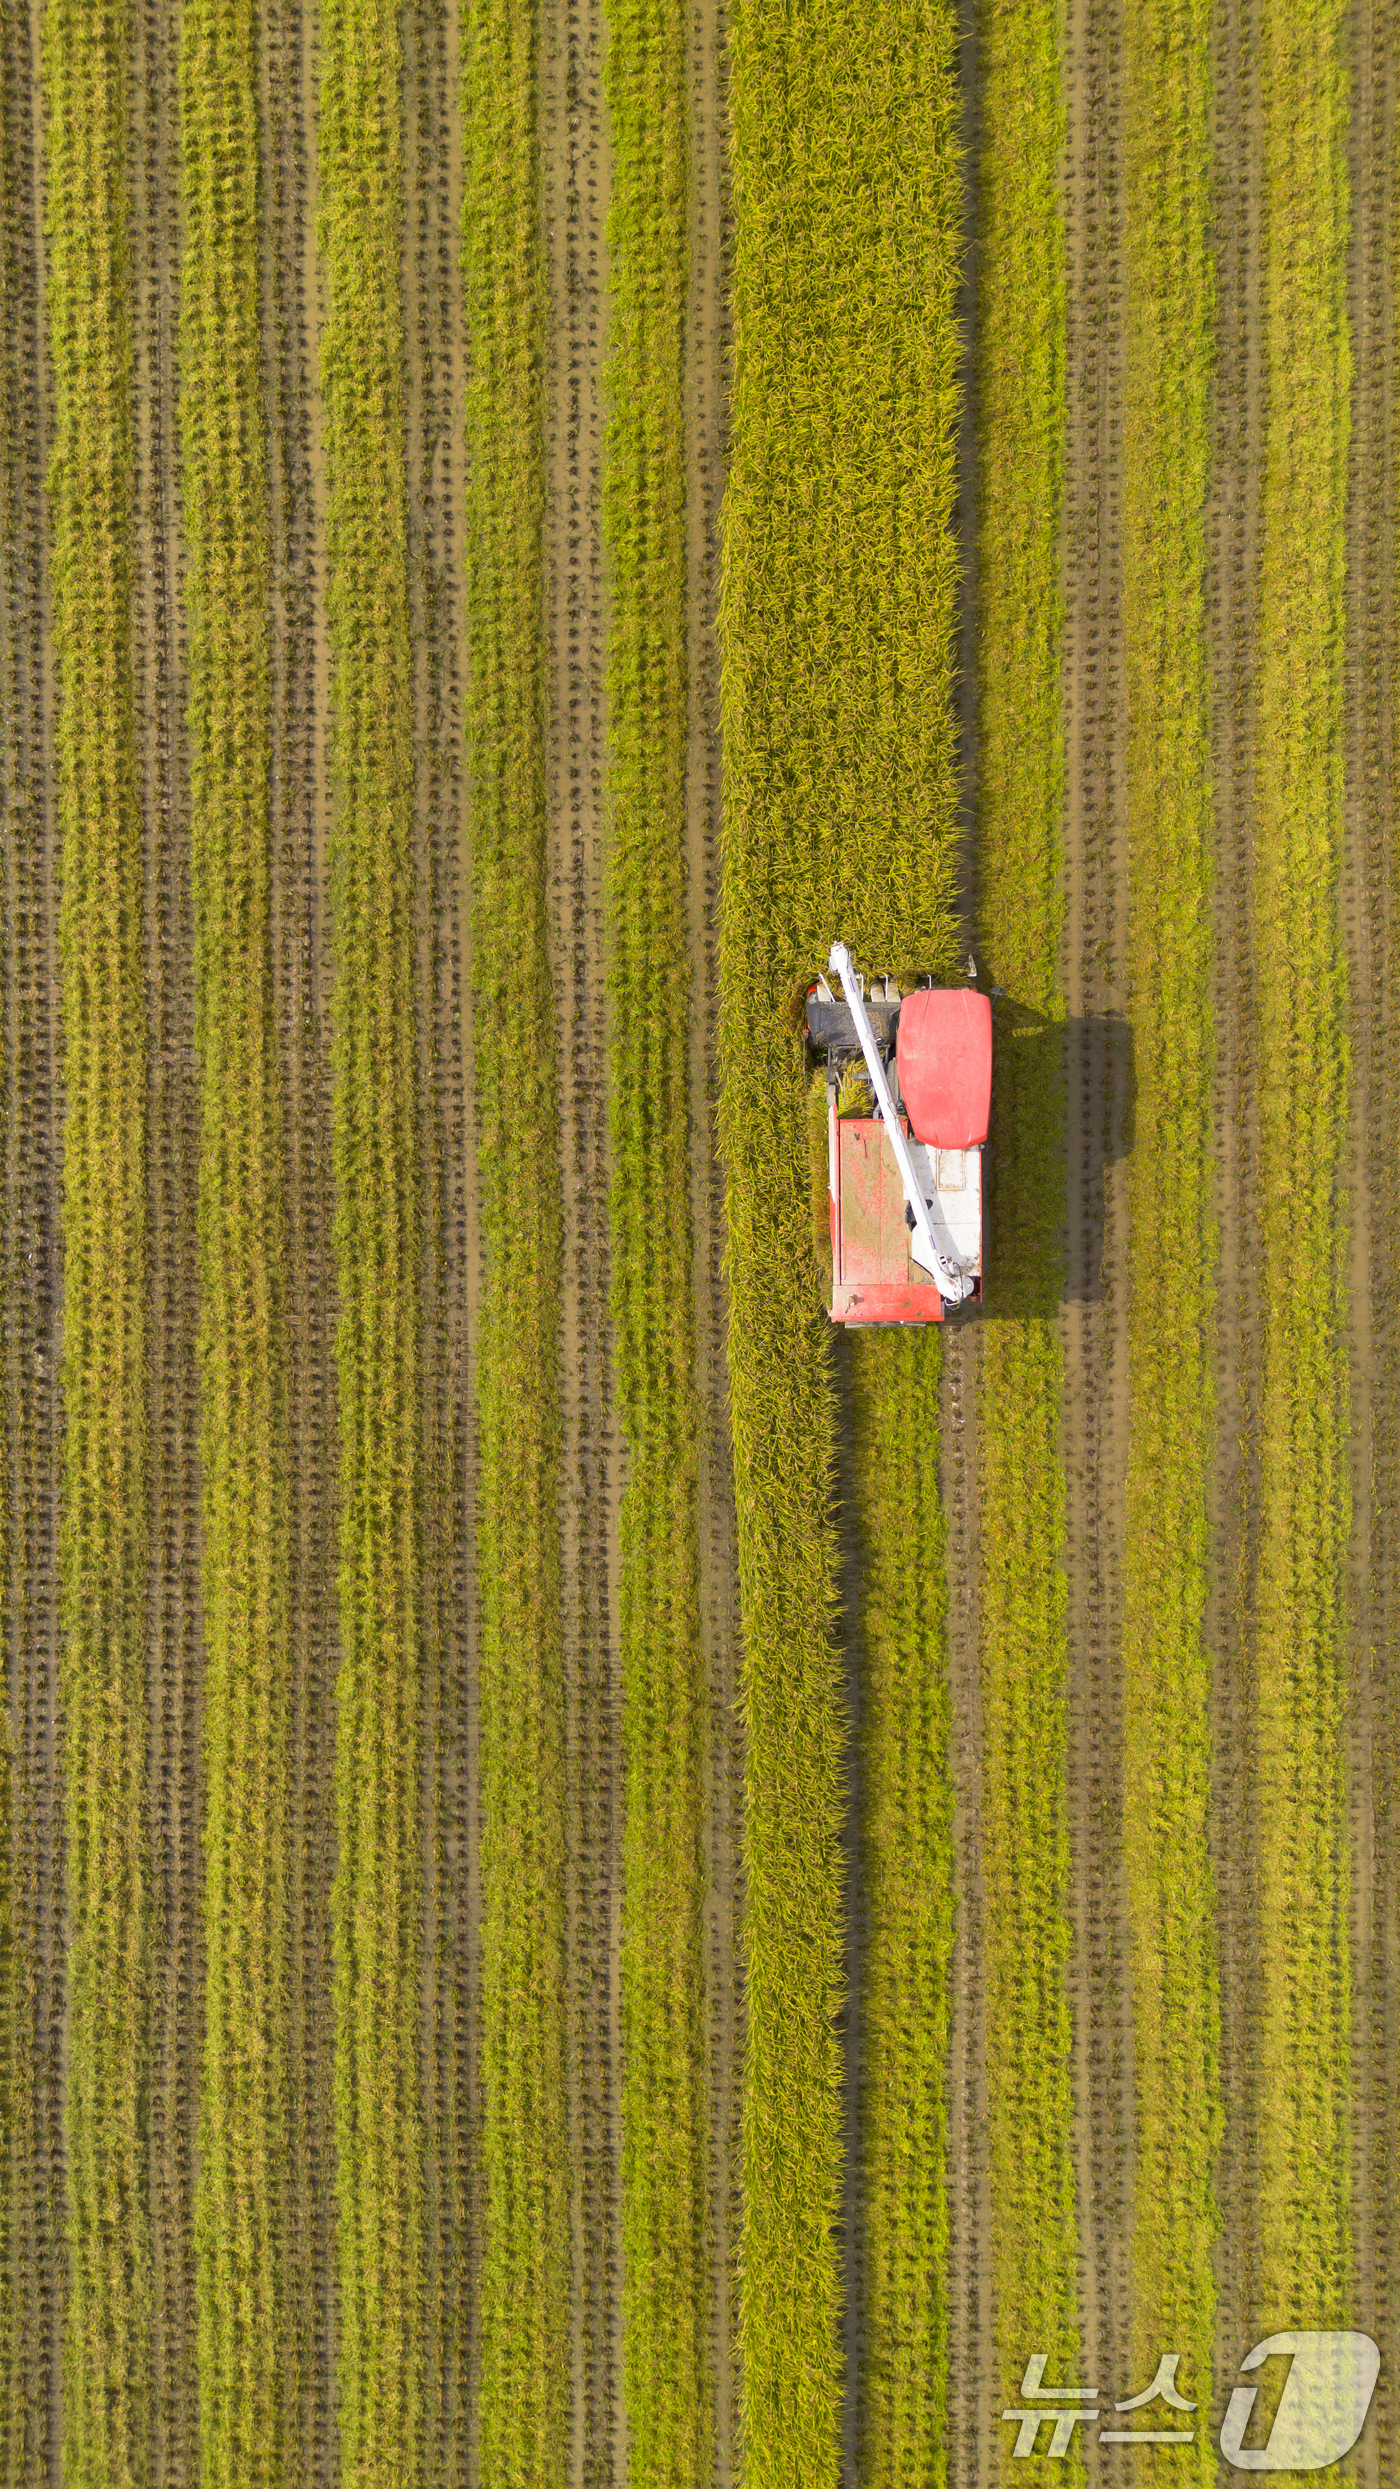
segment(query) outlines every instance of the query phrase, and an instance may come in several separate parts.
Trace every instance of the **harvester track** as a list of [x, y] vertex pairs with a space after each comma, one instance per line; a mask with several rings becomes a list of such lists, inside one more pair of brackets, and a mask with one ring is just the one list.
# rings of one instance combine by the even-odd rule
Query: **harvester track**
[[551, 352], [546, 374], [545, 604], [550, 686], [547, 733], [548, 877], [558, 1050], [563, 1215], [561, 1304], [563, 1637], [567, 1751], [566, 1931], [569, 2041], [574, 2481], [598, 2489], [622, 2476], [619, 2303], [621, 2202], [619, 1975], [622, 1791], [616, 1611], [618, 1455], [611, 1377], [603, 831], [605, 613], [601, 516], [606, 216], [610, 182], [602, 80], [604, 30], [600, 0], [552, 0], [542, 11], [541, 97], [545, 244], [552, 308]]
[[133, 245], [138, 579], [133, 645], [146, 864], [146, 946], [149, 1035], [148, 1107], [150, 1552], [148, 1671], [151, 1711], [149, 1751], [153, 1951], [149, 2181], [153, 2269], [152, 2353], [154, 2477], [163, 2489], [193, 2489], [198, 2467], [193, 2169], [199, 2095], [202, 1956], [200, 1551], [196, 1347], [197, 1098], [193, 1044], [193, 933], [186, 756], [184, 627], [179, 601], [179, 452], [176, 413], [179, 294], [178, 13], [164, 0], [147, 0], [134, 16], [129, 148]]
[[1131, 2113], [1120, 1872], [1123, 1724], [1121, 1691], [1122, 1513], [1128, 1422], [1124, 1263], [1127, 1211], [1124, 1152], [1129, 1068], [1113, 1031], [1126, 1031], [1127, 859], [1124, 803], [1120, 558], [1122, 30], [1120, 0], [1074, 0], [1067, 86], [1069, 116], [1066, 509], [1066, 1116], [1068, 1233], [1065, 1359], [1066, 1564], [1068, 1577], [1068, 1767], [1073, 1943], [1071, 1966], [1084, 2377], [1124, 2374], [1128, 2316], [1126, 2155]]
[[332, 2016], [329, 1899], [334, 1859], [334, 1685], [338, 1659], [335, 1529], [334, 1285], [331, 1240], [330, 1098], [324, 722], [327, 658], [317, 556], [323, 541], [315, 364], [313, 11], [300, 0], [270, 0], [262, 46], [263, 124], [267, 187], [263, 301], [273, 568], [271, 751], [272, 931], [287, 1197], [288, 1481], [291, 1558], [291, 1748], [288, 1760], [289, 2129], [294, 2147], [285, 2198], [287, 2291], [296, 2344], [295, 2398], [288, 2415], [289, 2472], [318, 2489], [338, 2479], [334, 2378], [336, 2283], [331, 2085]]
[[700, 1629], [709, 1694], [706, 1781], [707, 2078], [710, 2125], [710, 2207], [715, 2489], [728, 2489], [738, 2475], [736, 2254], [741, 2214], [742, 2013], [739, 1950], [743, 1905], [743, 1749], [738, 1707], [740, 1656], [732, 1463], [728, 1429], [723, 1173], [716, 1150], [718, 935], [722, 788], [717, 620], [720, 571], [720, 508], [726, 472], [728, 354], [725, 0], [692, 0], [687, 17], [687, 67], [690, 132], [690, 286], [687, 319], [687, 639], [689, 662], [687, 845], [691, 975], [691, 1212], [694, 1241], [695, 1367], [704, 1416], [699, 1475]]
[[30, 2485], [59, 2479], [60, 2371], [64, 2298], [62, 2097], [64, 2064], [63, 1817], [59, 1784], [58, 1613], [61, 1091], [57, 951], [57, 829], [49, 798], [52, 713], [44, 497], [50, 414], [41, 329], [44, 280], [41, 129], [37, 116], [38, 2], [7, 15], [2, 32], [4, 198], [0, 201], [5, 307], [0, 394], [5, 416], [0, 514], [0, 700], [5, 716], [0, 751], [0, 922], [0, 1041], [4, 1216], [0, 1237], [8, 1576], [2, 1580], [5, 1689], [12, 1723], [14, 2013], [4, 2184], [11, 2218], [9, 2338], [0, 2357], [0, 2450], [7, 2478]]
[[[941, 1488], [947, 1535], [949, 1735], [955, 1933], [950, 1975], [948, 2118], [949, 2296], [948, 2489], [975, 2489], [993, 2474], [995, 2379], [984, 2354], [992, 2307], [991, 2234], [987, 2137], [985, 1984], [981, 1942], [982, 1671], [978, 1599], [977, 1417], [981, 1394], [981, 1336], [977, 1328], [953, 1323], [944, 1336], [942, 1381]], [[959, 439], [957, 518], [963, 577], [956, 690], [962, 826], [959, 854], [961, 929], [975, 952], [979, 609], [977, 565], [979, 456], [975, 325], [979, 298], [980, 11], [975, 0], [961, 0], [962, 141], [965, 167], [962, 311], [966, 341]]]
[[983, 1899], [979, 1797], [982, 1784], [982, 1675], [978, 1612], [977, 1416], [980, 1393], [980, 1336], [971, 1325], [950, 1325], [944, 1341], [941, 1485], [947, 1534], [950, 1773], [953, 1792], [953, 1865], [956, 1933], [951, 1973], [948, 2176], [949, 2198], [949, 2365], [948, 2424], [950, 2489], [976, 2489], [994, 2474], [997, 2379], [985, 2357], [992, 2293], [985, 2053], [987, 2042], [981, 1932]]

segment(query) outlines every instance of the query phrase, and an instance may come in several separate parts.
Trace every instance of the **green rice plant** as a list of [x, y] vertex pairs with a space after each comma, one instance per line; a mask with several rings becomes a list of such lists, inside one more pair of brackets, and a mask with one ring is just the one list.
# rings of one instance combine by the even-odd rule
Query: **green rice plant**
[[200, 1440], [203, 1493], [205, 1980], [196, 2233], [202, 2478], [207, 2485], [272, 2483], [284, 2477], [286, 2410], [295, 2403], [295, 2357], [285, 2300], [281, 2192], [288, 2154], [287, 2042], [288, 1500], [283, 1323], [285, 1232], [271, 970], [269, 821], [271, 556], [261, 377], [258, 64], [254, 0], [188, 0], [180, 23], [181, 187], [184, 210], [180, 419], [188, 628], [196, 1034], [199, 1066]]
[[1059, 963], [1064, 765], [1060, 673], [1065, 374], [1064, 234], [1058, 184], [1065, 127], [1058, 0], [991, 0], [984, 15], [980, 392], [981, 405], [979, 878], [981, 918], [990, 971], [1006, 996], [998, 1021], [988, 1321], [984, 1329], [979, 1496], [985, 1517], [980, 1613], [984, 1737], [982, 1838], [995, 2356], [999, 2386], [1014, 2393], [1030, 2352], [1046, 2351], [1053, 2375], [1070, 2375], [1078, 2343], [1067, 1950], [1065, 1474], [1060, 1415], [1064, 1363], [1054, 1316], [1063, 1274], [1064, 1102]]
[[64, 1267], [62, 1382], [66, 1420], [60, 1553], [68, 1939], [68, 2297], [64, 2335], [63, 2469], [75, 2489], [122, 2489], [147, 2479], [151, 2384], [151, 2262], [142, 2104], [148, 2068], [149, 1874], [145, 1828], [147, 1722], [145, 1660], [148, 1451], [146, 1436], [146, 1031], [142, 928], [143, 867], [132, 692], [133, 478], [131, 307], [124, 95], [129, 19], [125, 6], [47, 0], [43, 28], [49, 334], [54, 430], [50, 478], [57, 810], [62, 836], [60, 929], [66, 1114], [62, 1212]]
[[1348, 1880], [1343, 1816], [1346, 1667], [1342, 1587], [1348, 1524], [1343, 1206], [1337, 1192], [1347, 1124], [1348, 1059], [1337, 901], [1342, 834], [1343, 568], [1351, 359], [1346, 310], [1348, 228], [1346, 22], [1337, 0], [1268, 1], [1258, 23], [1263, 139], [1263, 347], [1266, 414], [1260, 520], [1254, 912], [1260, 1289], [1263, 1353], [1257, 1425], [1260, 1486], [1256, 1596], [1257, 1820], [1268, 1828], [1257, 1863], [1260, 2018], [1255, 2100], [1258, 2324], [1343, 2322], [1350, 2295], [1350, 1972]]
[[333, 1134], [338, 1322], [341, 1667], [337, 1691], [337, 1864], [333, 1901], [341, 2453], [346, 2484], [414, 2489], [423, 2472], [423, 2126], [419, 2048], [422, 1963], [420, 1562], [422, 1517], [419, 1171], [413, 871], [413, 764], [400, 243], [403, 181], [400, 24], [387, 0], [323, 0], [320, 33], [318, 237], [326, 292], [322, 348], [333, 751]]
[[464, 301], [469, 355], [464, 513], [468, 666], [464, 713], [471, 805], [473, 997], [480, 1219], [484, 1266], [477, 1355], [482, 1975], [481, 2061], [485, 2224], [480, 2282], [479, 2444], [483, 2480], [553, 2484], [570, 2467], [569, 2218], [564, 1931], [564, 1723], [561, 1631], [558, 1107], [546, 892], [543, 581], [545, 276], [539, 210], [536, 10], [524, 0], [470, 0], [463, 17]]
[[864, 1569], [861, 1851], [868, 1941], [863, 1992], [862, 2210], [865, 2272], [860, 2414], [860, 2480], [871, 2488], [946, 2479], [948, 2350], [947, 2056], [952, 1938], [952, 1843], [946, 1643], [945, 1535], [936, 1464], [940, 1425], [941, 1338], [936, 1334], [894, 1330], [857, 1341], [851, 1364], [857, 1511]]
[[[1212, 1443], [1213, 1226], [1209, 1151], [1211, 1046], [1209, 890], [1211, 819], [1204, 536], [1214, 295], [1210, 242], [1210, 9], [1205, 0], [1146, 0], [1126, 18], [1125, 356], [1123, 418], [1123, 616], [1130, 869], [1131, 1018], [1136, 1072], [1135, 1143], [1129, 1163], [1129, 1442], [1125, 1514], [1123, 1851], [1129, 1933], [1135, 2094], [1132, 2342], [1135, 2369], [1147, 2377], [1166, 2343], [1184, 2352], [1183, 2388], [1202, 2401], [1211, 2384], [1215, 2302], [1211, 2249], [1218, 2225], [1213, 2176], [1221, 2122], [1213, 1889], [1208, 1848], [1210, 1662], [1204, 1639], [1207, 1533], [1206, 1486]], [[1216, 2450], [1206, 2429], [1173, 2458], [1179, 2473], [1214, 2479]]]
[[688, 266], [684, 9], [678, 0], [623, 0], [611, 15], [605, 77], [612, 136], [613, 195], [608, 230], [611, 303], [603, 515], [611, 578], [608, 918], [609, 943], [612, 1300], [618, 1404], [627, 1464], [620, 1514], [620, 1636], [626, 1781], [622, 1955], [623, 2357], [631, 2479], [700, 2489], [713, 2472], [705, 2084], [702, 1765], [706, 1696], [699, 1635], [698, 1454], [700, 1427], [691, 1272], [685, 763], [687, 743], [684, 343]]
[[955, 784], [948, 711], [956, 557], [949, 533], [958, 378], [954, 301], [959, 193], [952, 96], [955, 23], [945, 6], [777, 6], [777, 0], [741, 0], [731, 23], [734, 390], [722, 605], [725, 801], [720, 965], [721, 1135], [727, 1170], [730, 1376], [745, 1655], [747, 2032], [741, 2297], [744, 2442], [751, 2489], [819, 2489], [839, 2474], [839, 2280], [835, 2228], [841, 2170], [842, 1833], [846, 1723], [835, 1629], [833, 1368], [812, 1229], [806, 1100], [791, 1038], [790, 999], [839, 934], [869, 966], [949, 962]]

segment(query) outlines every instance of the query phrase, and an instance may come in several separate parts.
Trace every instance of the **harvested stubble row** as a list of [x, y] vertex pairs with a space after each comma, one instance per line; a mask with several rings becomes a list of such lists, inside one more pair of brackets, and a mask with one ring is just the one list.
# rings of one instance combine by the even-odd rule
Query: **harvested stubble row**
[[337, 1865], [333, 1904], [342, 2477], [356, 2489], [413, 2489], [423, 2470], [423, 2127], [419, 2054], [422, 1926], [420, 1790], [421, 1536], [419, 1174], [413, 887], [413, 775], [400, 245], [403, 177], [399, 19], [386, 0], [324, 0], [320, 26], [319, 237], [326, 301], [322, 341], [332, 719], [333, 1121], [338, 1328], [341, 1667], [337, 1686]]
[[989, 970], [1005, 994], [998, 1025], [997, 1128], [992, 1208], [994, 1316], [984, 1329], [980, 1501], [996, 1528], [984, 1533], [980, 1601], [984, 1733], [982, 1837], [995, 2358], [998, 2389], [1015, 2390], [1030, 2349], [1047, 2351], [1053, 2375], [1071, 2375], [1078, 2344], [1067, 1949], [1065, 1469], [1061, 1429], [1063, 1358], [1055, 1317], [1064, 1265], [1064, 1006], [1059, 981], [1063, 791], [1060, 544], [1065, 430], [1065, 245], [1058, 179], [1065, 121], [1055, 0], [990, 0], [984, 22], [981, 305], [980, 726], [982, 772], [978, 830], [980, 913]]
[[257, 57], [254, 0], [189, 0], [181, 22], [180, 88], [184, 246], [180, 418], [186, 570], [197, 1050], [199, 1067], [200, 1447], [203, 1486], [205, 1977], [197, 2222], [201, 2468], [205, 2485], [280, 2481], [296, 2377], [283, 2270], [282, 2190], [289, 2148], [286, 2052], [289, 1531], [283, 1322], [285, 1239], [269, 920], [270, 542], [261, 376]]
[[628, 1467], [620, 1514], [621, 1656], [626, 1779], [622, 1957], [624, 2366], [630, 2477], [640, 2484], [704, 2484], [712, 2471], [703, 2032], [702, 1733], [706, 1708], [699, 1639], [698, 1441], [689, 1193], [685, 760], [687, 732], [684, 345], [687, 274], [685, 15], [679, 0], [627, 0], [612, 13], [605, 73], [612, 139], [613, 192], [608, 229], [611, 300], [603, 517], [611, 563], [609, 842], [608, 883], [612, 1292], [618, 1400]]
[[[1123, 422], [1123, 613], [1130, 866], [1131, 1019], [1136, 1070], [1136, 1141], [1130, 1164], [1129, 1442], [1124, 1565], [1125, 1760], [1123, 1830], [1133, 2001], [1136, 2116], [1132, 2334], [1135, 2370], [1149, 2376], [1165, 2342], [1184, 2353], [1183, 2390], [1199, 2395], [1211, 2384], [1215, 2296], [1213, 2167], [1220, 2119], [1213, 1895], [1208, 1846], [1210, 1665], [1205, 1643], [1207, 1470], [1212, 1439], [1209, 933], [1210, 755], [1205, 642], [1205, 507], [1213, 284], [1209, 242], [1211, 13], [1207, 0], [1145, 0], [1126, 14], [1125, 368]], [[1203, 2429], [1188, 2460], [1200, 2479], [1215, 2478], [1216, 2449]]]
[[857, 1512], [866, 1579], [863, 1631], [861, 1852], [868, 1942], [863, 1993], [863, 2328], [861, 2344], [860, 2479], [871, 2487], [937, 2480], [946, 2460], [948, 2359], [946, 2078], [953, 1924], [944, 1520], [933, 1453], [940, 1425], [940, 1361], [932, 1341], [896, 1331], [860, 1343], [852, 1365]]
[[539, 211], [536, 9], [522, 0], [469, 0], [463, 16], [463, 285], [468, 354], [464, 517], [468, 674], [464, 707], [471, 810], [473, 993], [483, 1283], [478, 1334], [478, 1529], [482, 1938], [481, 2062], [485, 2223], [480, 2281], [479, 2445], [483, 2479], [516, 2483], [563, 2480], [570, 2470], [568, 2173], [564, 1916], [564, 1741], [561, 1626], [558, 1103], [548, 945], [543, 714], [544, 268]]
[[1336, 0], [1267, 1], [1258, 21], [1264, 193], [1263, 350], [1267, 402], [1259, 572], [1254, 923], [1259, 1129], [1258, 1204], [1263, 1360], [1257, 1421], [1260, 1499], [1256, 1608], [1257, 1822], [1270, 1828], [1257, 1862], [1260, 2019], [1253, 2125], [1257, 2141], [1257, 2316], [1261, 2328], [1291, 2324], [1302, 2305], [1316, 2324], [1345, 2323], [1351, 2287], [1348, 2166], [1350, 1979], [1344, 1791], [1345, 1640], [1341, 1598], [1348, 1518], [1342, 1220], [1336, 1188], [1348, 1114], [1344, 979], [1336, 916], [1342, 833], [1343, 554], [1351, 361], [1347, 323], [1346, 18]]
[[57, 797], [62, 836], [61, 938], [67, 1115], [63, 1179], [65, 1452], [61, 1549], [68, 1912], [68, 2298], [65, 2331], [63, 2445], [64, 2479], [85, 2489], [124, 2489], [147, 2478], [150, 2393], [151, 2245], [141, 2113], [148, 2059], [149, 1893], [145, 1838], [146, 1744], [145, 1622], [147, 1529], [145, 1100], [147, 1043], [142, 956], [142, 856], [132, 697], [132, 395], [124, 79], [129, 26], [125, 7], [49, 0], [43, 37], [50, 340], [55, 425], [51, 483], [53, 626], [58, 679]]
[[[745, 1657], [748, 2032], [743, 2130], [742, 2367], [748, 2481], [816, 2489], [839, 2474], [839, 2299], [834, 2222], [840, 2187], [843, 1753], [846, 1721], [834, 1628], [833, 1370], [808, 1201], [808, 1137], [788, 1006], [839, 933], [870, 966], [949, 965], [954, 781], [948, 710], [954, 559], [949, 540], [956, 353], [952, 308], [958, 181], [952, 142], [952, 13], [941, 6], [798, 8], [741, 0], [731, 27], [735, 384], [722, 611], [725, 795], [721, 962], [722, 1138], [728, 1177], [731, 1384]], [[921, 2120], [921, 2151], [899, 2170], [890, 2103], [871, 2096], [867, 2211], [875, 2269], [890, 2280], [912, 2240], [935, 2240], [943, 2150], [941, 2100], [929, 2098], [923, 2035], [896, 2042], [906, 1970], [928, 2012], [942, 2011], [938, 1936], [875, 1989], [881, 2044], [897, 2050]], [[902, 2348], [890, 2291], [871, 2300], [880, 2367], [869, 2410], [872, 2459], [885, 2412], [897, 2410], [903, 2449], [938, 2436], [942, 2274], [919, 2271], [914, 2333]], [[931, 1837], [913, 1868], [920, 1909], [932, 1911], [943, 1866], [936, 1824], [945, 1765], [940, 1711], [915, 1704], [928, 1739], [910, 1759], [914, 1815]], [[900, 1388], [936, 1398], [937, 1335], [912, 1343]], [[901, 1688], [883, 1685], [876, 1740], [897, 1734]], [[940, 1626], [931, 1618], [912, 1664], [935, 1669]], [[879, 1567], [885, 1508], [870, 1509], [871, 1561]], [[880, 1403], [877, 1346], [861, 1407]]]

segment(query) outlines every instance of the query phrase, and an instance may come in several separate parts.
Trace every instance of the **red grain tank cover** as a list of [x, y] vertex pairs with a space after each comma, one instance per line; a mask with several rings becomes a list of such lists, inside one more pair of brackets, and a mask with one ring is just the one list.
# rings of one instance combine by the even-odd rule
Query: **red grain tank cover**
[[927, 1146], [954, 1151], [980, 1145], [986, 1140], [991, 1092], [992, 1018], [990, 999], [983, 993], [965, 989], [922, 989], [911, 994], [900, 1004], [896, 1061], [903, 1102], [916, 1140]]

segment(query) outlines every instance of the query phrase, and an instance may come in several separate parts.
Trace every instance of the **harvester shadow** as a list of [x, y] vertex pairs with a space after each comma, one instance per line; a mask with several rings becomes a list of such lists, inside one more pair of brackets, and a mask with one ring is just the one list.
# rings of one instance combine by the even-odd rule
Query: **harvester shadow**
[[971, 1315], [974, 1320], [1052, 1320], [1064, 1303], [1098, 1303], [1104, 1295], [1102, 1269], [1108, 1170], [1131, 1154], [1135, 1137], [1136, 1081], [1132, 1027], [1120, 1012], [1090, 1013], [1055, 1021], [1004, 993], [994, 995], [993, 1089], [988, 1141], [984, 1303]]

